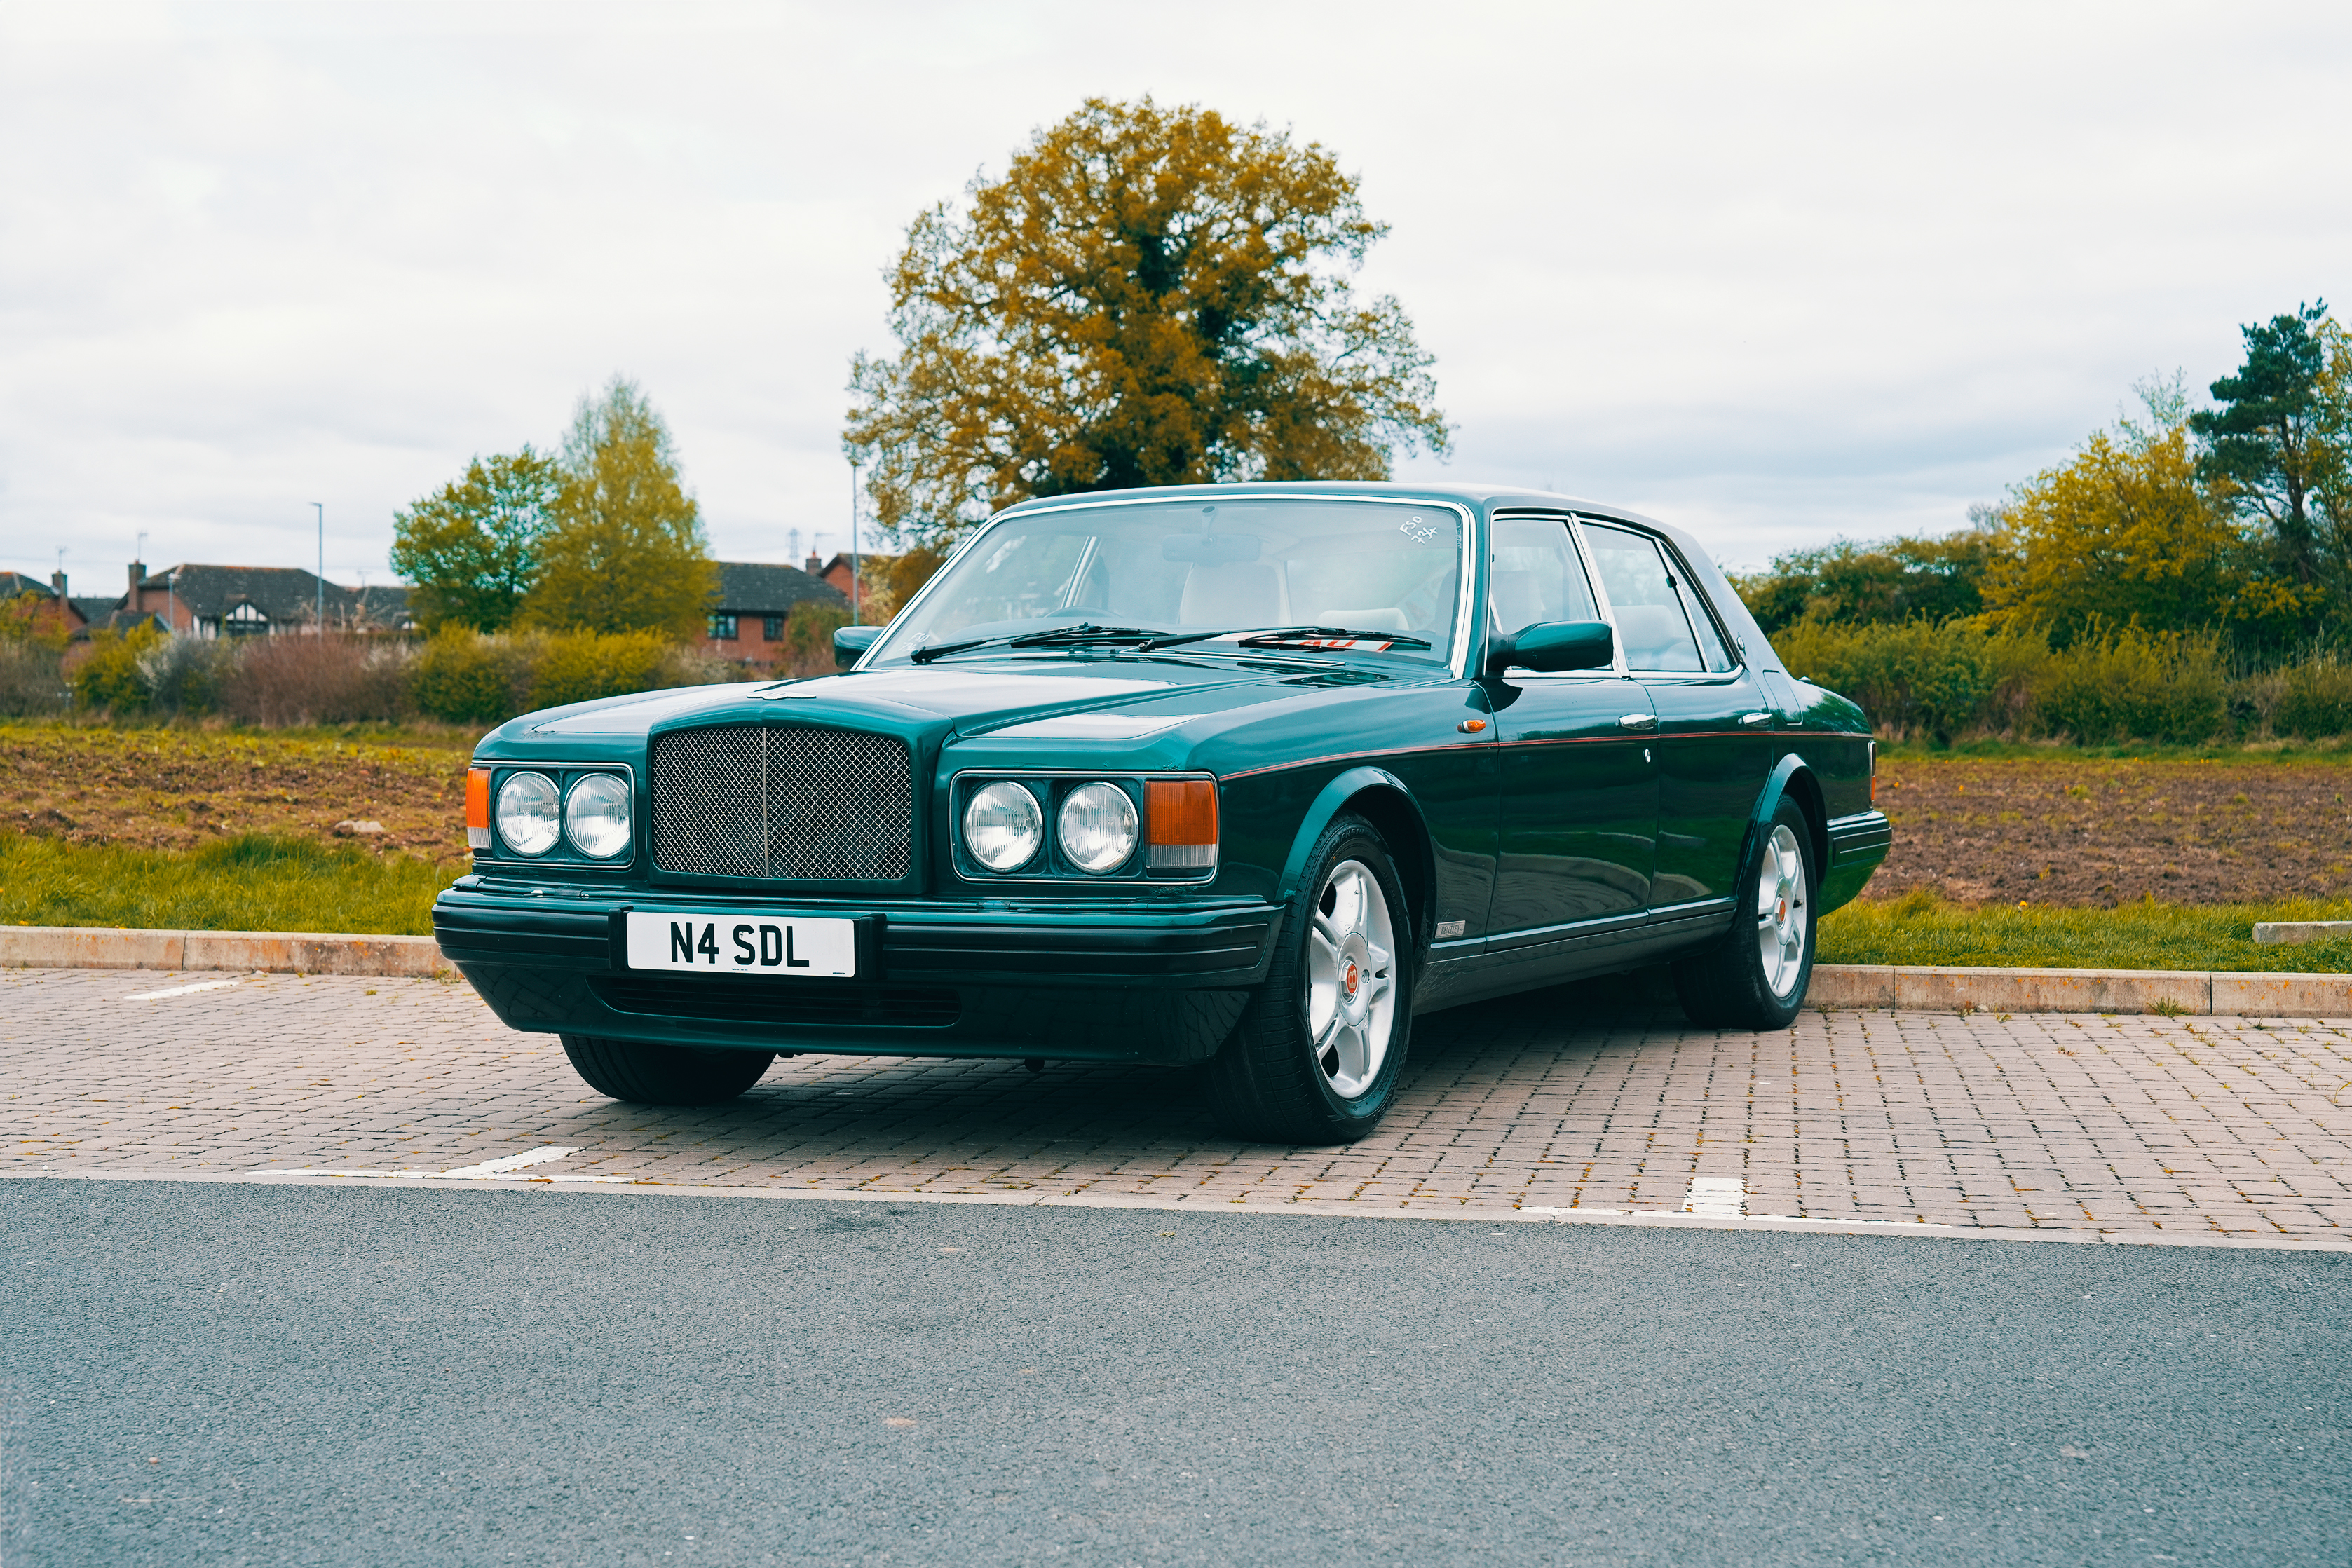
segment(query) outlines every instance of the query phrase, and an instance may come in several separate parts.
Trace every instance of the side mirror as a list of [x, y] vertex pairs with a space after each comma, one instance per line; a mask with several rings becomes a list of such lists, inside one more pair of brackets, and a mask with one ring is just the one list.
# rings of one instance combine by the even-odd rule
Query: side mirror
[[1545, 674], [1612, 667], [1614, 661], [1613, 629], [1605, 622], [1536, 622], [1489, 644], [1485, 673], [1498, 677], [1513, 665]]
[[877, 625], [855, 625], [837, 628], [833, 635], [834, 648], [837, 670], [848, 671], [880, 635], [884, 628]]

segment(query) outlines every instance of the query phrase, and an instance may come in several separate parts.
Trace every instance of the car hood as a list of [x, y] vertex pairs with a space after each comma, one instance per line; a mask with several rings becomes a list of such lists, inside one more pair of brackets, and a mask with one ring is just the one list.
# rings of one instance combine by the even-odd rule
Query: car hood
[[508, 735], [646, 737], [651, 729], [700, 717], [735, 717], [762, 708], [817, 721], [834, 716], [929, 726], [943, 720], [960, 735], [992, 732], [1071, 738], [1142, 736], [1182, 723], [1186, 718], [1299, 696], [1303, 689], [1393, 678], [1335, 664], [1331, 668], [1292, 663], [1086, 658], [961, 662], [952, 666], [904, 667], [808, 680], [677, 688], [578, 705], [523, 716], [505, 727]]

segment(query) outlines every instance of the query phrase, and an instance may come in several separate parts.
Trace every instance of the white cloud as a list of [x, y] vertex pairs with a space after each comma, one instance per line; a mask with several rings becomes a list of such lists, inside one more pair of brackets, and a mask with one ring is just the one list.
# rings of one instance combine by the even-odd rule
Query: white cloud
[[309, 562], [311, 500], [327, 505], [331, 574], [383, 571], [392, 513], [481, 453], [556, 439], [577, 396], [617, 370], [635, 376], [669, 418], [721, 554], [782, 559], [786, 527], [844, 531], [847, 482], [837, 444], [848, 355], [886, 347], [881, 277], [909, 219], [1091, 93], [1199, 102], [1333, 146], [1392, 228], [1363, 281], [1402, 298], [1433, 350], [1460, 455], [1408, 473], [1490, 476], [1626, 501], [1696, 526], [1735, 561], [1827, 537], [1948, 526], [2105, 421], [2139, 375], [2180, 365], [2199, 385], [2235, 364], [2236, 324], [2346, 290], [2352, 20], [2337, 7], [1192, 5], [1181, 14], [1087, 6], [114, 5], [15, 0], [0, 15], [0, 565], [46, 571], [63, 545], [79, 585], [112, 587], [139, 529], [152, 559]]

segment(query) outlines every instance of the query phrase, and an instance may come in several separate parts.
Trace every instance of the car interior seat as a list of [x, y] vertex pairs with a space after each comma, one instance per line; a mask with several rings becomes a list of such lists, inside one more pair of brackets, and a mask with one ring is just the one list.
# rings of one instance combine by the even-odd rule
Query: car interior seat
[[1702, 669], [1696, 643], [1679, 608], [1659, 605], [1620, 605], [1613, 608], [1628, 668], [1666, 672], [1696, 672]]
[[1292, 622], [1286, 581], [1282, 562], [1263, 560], [1192, 565], [1187, 572], [1180, 601], [1179, 619], [1184, 625], [1247, 627], [1285, 625]]

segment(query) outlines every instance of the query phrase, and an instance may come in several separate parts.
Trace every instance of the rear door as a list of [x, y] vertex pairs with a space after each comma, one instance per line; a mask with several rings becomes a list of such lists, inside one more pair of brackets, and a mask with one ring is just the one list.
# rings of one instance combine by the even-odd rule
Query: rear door
[[[1516, 667], [1488, 685], [1500, 746], [1499, 852], [1487, 949], [1490, 954], [1519, 952], [1540, 967], [1550, 948], [1563, 956], [1601, 932], [1643, 924], [1649, 903], [1658, 791], [1647, 733], [1654, 719], [1642, 687], [1618, 669], [1545, 674]], [[1492, 519], [1489, 621], [1492, 634], [1506, 635], [1535, 622], [1602, 618], [1566, 516], [1505, 514]]]
[[1625, 666], [1656, 714], [1655, 752], [1658, 776], [1656, 859], [1648, 899], [1653, 920], [1714, 914], [1731, 895], [1753, 808], [1771, 761], [1771, 706], [1756, 677], [1738, 663], [1728, 640], [1672, 547], [1654, 534], [1620, 524], [1587, 518], [1580, 526], [1616, 624]]

